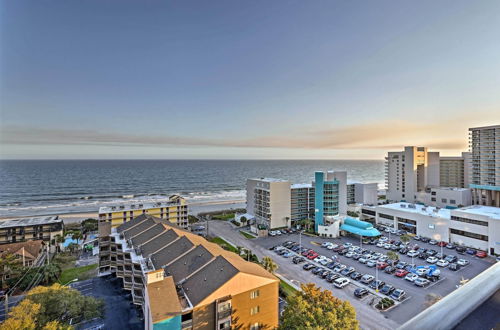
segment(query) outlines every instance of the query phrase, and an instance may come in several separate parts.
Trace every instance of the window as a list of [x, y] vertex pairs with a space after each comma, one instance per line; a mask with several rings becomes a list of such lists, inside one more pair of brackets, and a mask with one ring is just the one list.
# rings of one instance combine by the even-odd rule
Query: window
[[488, 227], [488, 222], [484, 221], [477, 220], [465, 218], [455, 216], [451, 216], [451, 220], [467, 223]]
[[479, 240], [488, 241], [488, 236], [484, 235], [477, 234], [455, 229], [450, 229], [451, 233], [454, 234]]
[[231, 320], [228, 320], [219, 324], [219, 328], [220, 330], [225, 329], [230, 329], [231, 324]]
[[250, 311], [251, 316], [252, 315], [255, 315], [260, 312], [260, 307], [258, 306], [254, 306], [256, 307], [252, 307]]
[[441, 200], [442, 203], [447, 203], [447, 199], [443, 198]]
[[260, 294], [259, 290], [254, 290], [256, 291], [252, 291], [250, 295], [250, 298], [253, 299], [258, 298]]
[[250, 330], [259, 330], [260, 328], [260, 326], [258, 322], [256, 323], [255, 323], [250, 326]]
[[382, 214], [384, 213], [379, 213], [379, 217], [381, 217], [387, 219], [394, 220], [394, 217], [390, 215]]
[[432, 196], [431, 201], [435, 202], [437, 200], [435, 199], [437, 198], [433, 197]]
[[433, 196], [437, 195], [436, 194], [436, 191], [432, 191], [431, 194]]
[[456, 204], [456, 200], [450, 199], [450, 204]]

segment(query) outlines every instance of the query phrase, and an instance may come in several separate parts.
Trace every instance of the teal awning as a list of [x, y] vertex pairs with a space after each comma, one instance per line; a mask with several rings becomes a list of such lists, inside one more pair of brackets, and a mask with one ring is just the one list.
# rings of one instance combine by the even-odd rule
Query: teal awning
[[345, 218], [344, 223], [340, 227], [340, 229], [348, 232], [354, 234], [363, 236], [370, 237], [380, 236], [381, 234], [378, 230], [373, 227], [373, 225], [367, 222], [351, 218]]

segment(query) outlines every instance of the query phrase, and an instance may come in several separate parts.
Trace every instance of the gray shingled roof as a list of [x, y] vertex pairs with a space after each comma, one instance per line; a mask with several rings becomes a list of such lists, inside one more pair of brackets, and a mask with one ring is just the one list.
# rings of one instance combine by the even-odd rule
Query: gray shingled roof
[[176, 260], [165, 268], [167, 276], [173, 276], [175, 284], [196, 271], [210, 261], [214, 257], [203, 245], [198, 245], [193, 249], [189, 252]]
[[170, 229], [170, 230], [164, 232], [156, 237], [150, 241], [140, 246], [140, 252], [143, 257], [147, 257], [152, 254], [156, 252], [172, 242], [179, 237], [174, 230]]
[[117, 227], [117, 232], [120, 233], [131, 228], [132, 227], [138, 224], [144, 220], [149, 216], [145, 214], [142, 214], [129, 221], [124, 223]]
[[212, 293], [237, 274], [238, 270], [222, 256], [218, 256], [186, 280], [182, 285], [186, 294], [194, 307], [205, 298]]
[[129, 239], [134, 236], [148, 229], [156, 224], [156, 223], [153, 218], [148, 218], [144, 220], [135, 226], [129, 229], [122, 232], [126, 239]]
[[131, 239], [133, 247], [134, 246], [138, 246], [150, 240], [161, 233], [165, 231], [166, 231], [165, 227], [161, 224], [158, 223], [151, 227], [145, 231], [135, 236]]
[[181, 238], [175, 241], [166, 247], [153, 254], [150, 258], [155, 268], [158, 269], [166, 265], [184, 253], [191, 249], [194, 245], [187, 237], [183, 236]]

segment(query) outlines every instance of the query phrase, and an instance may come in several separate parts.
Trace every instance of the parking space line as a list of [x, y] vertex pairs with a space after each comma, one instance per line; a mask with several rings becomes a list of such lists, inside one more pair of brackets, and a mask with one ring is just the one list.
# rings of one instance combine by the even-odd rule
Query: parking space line
[[437, 281], [432, 283], [432, 284], [429, 285], [424, 288], [426, 290], [432, 287], [437, 284], [446, 279], [446, 277], [443, 277], [441, 278]]

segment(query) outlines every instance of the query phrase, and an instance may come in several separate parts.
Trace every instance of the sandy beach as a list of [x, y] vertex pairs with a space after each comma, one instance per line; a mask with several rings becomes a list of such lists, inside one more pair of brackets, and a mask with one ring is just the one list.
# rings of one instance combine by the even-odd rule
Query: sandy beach
[[[221, 201], [201, 202], [197, 202], [189, 203], [189, 214], [195, 215], [201, 212], [209, 212], [223, 210], [242, 208], [245, 208], [246, 205], [245, 200], [234, 200], [230, 201]], [[97, 211], [93, 212], [76, 213], [54, 214], [48, 214], [33, 216], [9, 217], [1, 217], [0, 221], [5, 220], [24, 218], [36, 217], [51, 216], [58, 216], [63, 219], [63, 222], [67, 224], [72, 223], [77, 223], [89, 218], [93, 218], [97, 219], [98, 215]]]

